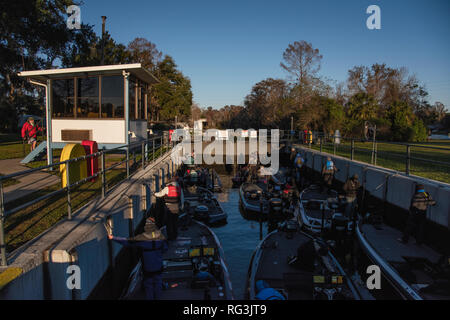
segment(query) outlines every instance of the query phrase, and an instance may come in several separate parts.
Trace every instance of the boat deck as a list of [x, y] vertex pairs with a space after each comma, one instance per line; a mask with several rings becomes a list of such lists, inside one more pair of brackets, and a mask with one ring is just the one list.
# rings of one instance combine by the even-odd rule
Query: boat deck
[[391, 265], [403, 279], [425, 299], [450, 299], [450, 284], [448, 280], [448, 275], [441, 274], [437, 265], [442, 255], [425, 245], [418, 246], [412, 238], [407, 245], [397, 240], [402, 237], [402, 232], [385, 225], [377, 226], [366, 224], [359, 227], [363, 233], [365, 238], [381, 257]]
[[[191, 284], [194, 274], [194, 272], [189, 253], [190, 248], [199, 246], [212, 247], [217, 251], [217, 244], [214, 237], [206, 227], [193, 221], [188, 227], [183, 227], [183, 223], [179, 224], [177, 240], [169, 241], [169, 246], [168, 250], [163, 257], [167, 267], [162, 274], [163, 283], [167, 284], [165, 289], [163, 289], [160, 300], [203, 300], [205, 296], [205, 288], [192, 288]], [[209, 287], [209, 293], [212, 300], [218, 300], [228, 298], [223, 285], [217, 282], [217, 285], [213, 285]], [[140, 276], [135, 281], [135, 287], [130, 295], [126, 299], [139, 300], [145, 300], [145, 293]], [[166, 230], [162, 229], [163, 233]]]
[[396, 240], [402, 237], [402, 232], [386, 225], [376, 226], [369, 224], [364, 224], [360, 228], [368, 241], [387, 262], [402, 263], [407, 262], [404, 257], [419, 258], [427, 258], [430, 262], [435, 263], [439, 260], [440, 255], [430, 248], [424, 245], [419, 246], [415, 244], [412, 238], [408, 244], [404, 244]]
[[322, 213], [325, 219], [331, 219], [333, 214], [333, 210], [329, 209], [322, 210], [319, 208], [314, 208], [308, 204], [308, 201], [314, 200], [323, 201], [328, 201], [329, 203], [338, 201], [336, 192], [332, 191], [328, 194], [321, 192], [319, 188], [309, 189], [305, 190], [301, 195], [301, 200], [306, 214], [312, 218], [318, 219], [322, 219]]
[[324, 201], [330, 199], [336, 199], [337, 195], [338, 195], [336, 191], [330, 191], [330, 194], [324, 193], [325, 192], [320, 192], [320, 189], [306, 189], [301, 195], [301, 200], [322, 200]]
[[[261, 255], [255, 277], [255, 282], [259, 280], [264, 280], [273, 288], [283, 292], [289, 299], [302, 300], [307, 300], [312, 299], [312, 273], [304, 272], [289, 265], [288, 260], [288, 256], [296, 256], [298, 247], [311, 240], [299, 232], [295, 233], [291, 239], [287, 239], [285, 232], [278, 232], [273, 234], [264, 242]], [[303, 282], [298, 285], [297, 282]], [[307, 280], [303, 281], [306, 276]], [[310, 285], [311, 290], [308, 289]]]
[[324, 219], [328, 220], [332, 218], [333, 212], [332, 210], [327, 209], [322, 212], [322, 210], [313, 210], [306, 208], [305, 207], [307, 216], [311, 217], [312, 218], [321, 220], [322, 218], [322, 214], [324, 215]]

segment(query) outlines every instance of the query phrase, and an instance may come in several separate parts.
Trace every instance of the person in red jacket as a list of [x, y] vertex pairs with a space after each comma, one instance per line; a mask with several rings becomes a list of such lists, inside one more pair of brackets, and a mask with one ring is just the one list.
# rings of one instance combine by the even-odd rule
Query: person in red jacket
[[37, 133], [38, 131], [42, 131], [42, 128], [38, 126], [35, 122], [33, 117], [29, 117], [27, 121], [24, 124], [21, 131], [21, 135], [23, 140], [27, 140], [28, 144], [32, 145], [31, 146], [31, 151], [32, 151], [36, 148], [37, 138]]

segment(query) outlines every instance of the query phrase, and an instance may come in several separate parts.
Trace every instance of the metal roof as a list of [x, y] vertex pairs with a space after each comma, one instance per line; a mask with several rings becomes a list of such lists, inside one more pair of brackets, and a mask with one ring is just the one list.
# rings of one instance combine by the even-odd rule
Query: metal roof
[[53, 69], [42, 70], [26, 71], [19, 72], [18, 76], [24, 77], [39, 82], [45, 82], [49, 79], [58, 79], [68, 77], [82, 76], [105, 75], [114, 75], [121, 74], [122, 71], [128, 72], [145, 82], [149, 84], [160, 82], [157, 78], [146, 69], [142, 67], [140, 63], [133, 64], [129, 64], [107, 65], [101, 66], [79, 67], [75, 68]]

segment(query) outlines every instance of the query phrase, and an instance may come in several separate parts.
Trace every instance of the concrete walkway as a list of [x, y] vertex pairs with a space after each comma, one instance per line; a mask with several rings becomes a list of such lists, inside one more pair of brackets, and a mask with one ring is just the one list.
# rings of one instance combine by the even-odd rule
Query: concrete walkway
[[[5, 203], [24, 197], [32, 193], [49, 186], [60, 182], [59, 177], [42, 171], [35, 171], [37, 172], [13, 178], [20, 182], [18, 183], [4, 188], [4, 195]], [[18, 172], [28, 170], [29, 168], [20, 164], [21, 158], [16, 159], [12, 159], [0, 160], [0, 174], [7, 175]]]

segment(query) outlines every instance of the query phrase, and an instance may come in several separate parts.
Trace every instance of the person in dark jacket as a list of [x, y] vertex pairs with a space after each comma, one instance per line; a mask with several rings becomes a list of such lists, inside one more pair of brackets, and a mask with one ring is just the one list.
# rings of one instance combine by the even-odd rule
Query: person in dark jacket
[[180, 213], [184, 210], [184, 194], [182, 189], [177, 180], [172, 180], [174, 181], [169, 182], [165, 188], [159, 192], [155, 193], [155, 197], [163, 199], [164, 205], [164, 209], [165, 223], [167, 227], [167, 232], [168, 240], [176, 240], [178, 233], [178, 217]]
[[331, 188], [333, 181], [335, 172], [339, 171], [338, 170], [334, 163], [331, 159], [331, 157], [327, 157], [327, 162], [323, 165], [321, 175], [322, 173], [322, 191], [326, 191], [328, 193], [330, 188]]
[[357, 201], [361, 186], [359, 180], [358, 174], [354, 174], [352, 177], [347, 180], [343, 187], [344, 193], [345, 191], [346, 201], [346, 206], [345, 213], [346, 217], [351, 218], [353, 217], [354, 212], [357, 202]]
[[416, 186], [415, 193], [412, 198], [406, 227], [403, 234], [403, 237], [399, 240], [404, 243], [408, 243], [410, 235], [416, 230], [416, 244], [420, 246], [423, 242], [424, 234], [424, 229], [426, 221], [426, 215], [428, 207], [436, 205], [436, 203], [426, 191], [423, 185], [420, 184]]
[[162, 276], [161, 276], [163, 265], [163, 253], [168, 250], [168, 245], [164, 236], [154, 223], [154, 221], [149, 218], [146, 222], [143, 233], [129, 239], [125, 238], [108, 235], [108, 238], [125, 246], [136, 247], [140, 249], [142, 253], [141, 259], [143, 268], [143, 287], [144, 285], [147, 300], [155, 300], [160, 299], [162, 287]]

